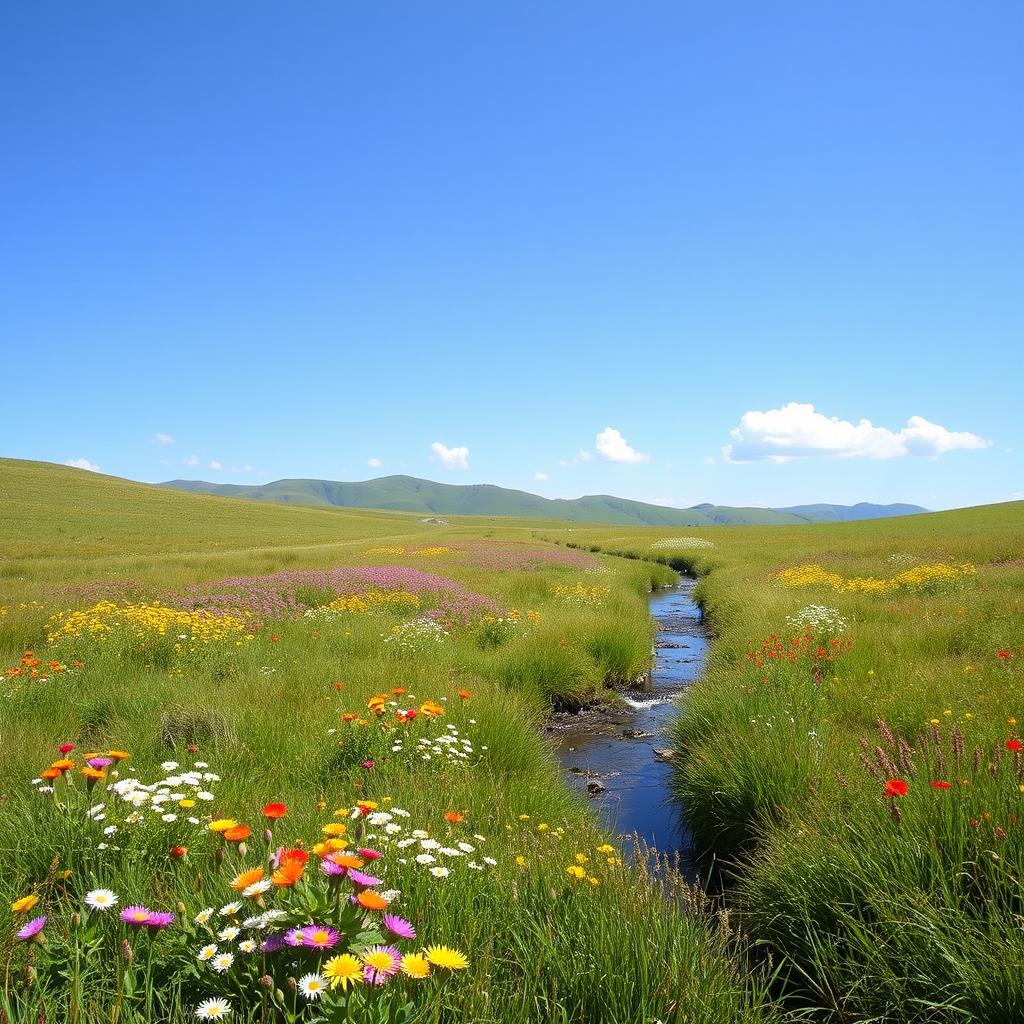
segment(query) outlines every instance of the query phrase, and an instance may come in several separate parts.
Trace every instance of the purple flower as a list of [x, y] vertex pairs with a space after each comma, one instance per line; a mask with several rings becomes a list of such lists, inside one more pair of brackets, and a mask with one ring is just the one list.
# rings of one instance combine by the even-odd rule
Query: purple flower
[[88, 759], [87, 763], [90, 766], [97, 769], [101, 769], [113, 764], [113, 759], [108, 757], [94, 757]]
[[170, 926], [175, 921], [175, 914], [171, 912], [151, 912], [148, 919], [145, 923], [150, 929], [158, 929]]
[[288, 945], [294, 947], [303, 946], [305, 937], [303, 928], [294, 928], [287, 931], [284, 935], [284, 942]]
[[385, 928], [393, 934], [401, 938], [408, 939], [412, 939], [416, 938], [416, 931], [412, 924], [406, 920], [398, 916], [389, 914], [385, 914], [382, 919]]
[[130, 905], [122, 910], [120, 917], [122, 921], [134, 926], [140, 926], [148, 924], [153, 913], [143, 906], [137, 905]]
[[47, 922], [47, 916], [41, 916], [33, 919], [28, 922], [17, 932], [16, 937], [18, 941], [26, 941], [34, 938], [41, 933]]
[[372, 887], [382, 884], [382, 880], [371, 875], [367, 874], [355, 869], [350, 869], [348, 875], [349, 878], [354, 884], [365, 887]]
[[261, 945], [262, 952], [267, 953], [273, 953], [282, 949], [285, 944], [285, 936], [281, 933], [273, 933], [264, 940]]
[[333, 878], [338, 878], [342, 877], [346, 874], [348, 869], [339, 865], [329, 858], [323, 858], [320, 863], [320, 870], [325, 876]]
[[303, 938], [302, 944], [307, 947], [318, 949], [328, 949], [336, 945], [340, 937], [337, 931], [327, 926], [315, 925], [310, 925], [302, 930]]

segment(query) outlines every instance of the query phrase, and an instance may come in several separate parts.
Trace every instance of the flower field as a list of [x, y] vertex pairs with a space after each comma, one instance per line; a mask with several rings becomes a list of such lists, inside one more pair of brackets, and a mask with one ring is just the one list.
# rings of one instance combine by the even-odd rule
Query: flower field
[[[619, 527], [534, 530], [532, 523], [421, 525], [412, 517], [252, 505], [75, 477], [65, 518], [80, 535], [74, 547], [46, 532], [58, 488], [24, 470], [9, 494], [0, 640], [5, 745], [0, 748], [0, 801], [8, 840], [0, 849], [0, 936], [6, 967], [0, 1012], [9, 1021], [463, 1022], [917, 1022], [1021, 1021], [1024, 996], [1020, 880], [1024, 875], [1023, 559], [1016, 506], [817, 528], [715, 527], [707, 545]], [[600, 826], [590, 807], [562, 782], [540, 726], [546, 711], [616, 696], [649, 668], [653, 636], [644, 595], [674, 578], [671, 567], [695, 569], [713, 641], [706, 675], [687, 692], [672, 737], [675, 792], [714, 898], [668, 859]], [[191, 533], [175, 532], [186, 510]]]

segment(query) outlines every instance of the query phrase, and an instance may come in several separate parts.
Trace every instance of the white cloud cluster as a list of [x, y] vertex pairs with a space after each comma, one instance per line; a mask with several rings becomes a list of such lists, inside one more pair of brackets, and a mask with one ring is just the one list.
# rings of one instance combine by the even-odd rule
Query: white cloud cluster
[[439, 462], [443, 468], [450, 470], [468, 470], [469, 448], [464, 446], [450, 448], [439, 442], [435, 442], [430, 446], [433, 453], [430, 460]]
[[875, 426], [867, 418], [854, 423], [817, 412], [812, 404], [792, 402], [778, 409], [746, 412], [731, 433], [733, 442], [723, 448], [723, 455], [728, 462], [780, 461], [817, 456], [889, 458], [904, 456], [935, 457], [948, 451], [989, 447], [993, 443], [972, 433], [952, 431], [918, 416], [911, 416], [904, 427], [897, 431]]
[[376, 457], [372, 457], [367, 460], [367, 465], [372, 468], [376, 469], [381, 468], [383, 464], [382, 460]]
[[101, 472], [100, 466], [84, 458], [78, 458], [80, 459], [68, 460], [63, 464], [69, 467], [78, 468], [93, 472]]
[[208, 467], [210, 470], [221, 471], [223, 470], [223, 466], [218, 460], [212, 460], [208, 463]]
[[534, 479], [538, 481], [546, 481], [550, 479], [549, 474], [543, 471], [539, 471], [534, 474]]
[[175, 443], [174, 437], [165, 433], [156, 433], [153, 437], [154, 442], [161, 445], [170, 445]]
[[197, 455], [193, 454], [183, 461], [186, 466], [198, 466], [200, 461]]
[[590, 461], [592, 457], [590, 452], [582, 448], [570, 459], [559, 459], [559, 466], [564, 468], [586, 462]]
[[650, 456], [633, 449], [617, 429], [611, 427], [607, 427], [595, 437], [595, 446], [600, 456], [609, 461], [625, 463], [639, 463], [648, 461]]

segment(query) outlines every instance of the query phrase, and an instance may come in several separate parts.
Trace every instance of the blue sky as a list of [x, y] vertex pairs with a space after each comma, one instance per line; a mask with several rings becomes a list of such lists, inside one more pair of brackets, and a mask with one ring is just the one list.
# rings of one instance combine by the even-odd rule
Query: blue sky
[[296, 475], [355, 480], [397, 471], [455, 482], [493, 482], [559, 497], [600, 492], [676, 504], [910, 501], [936, 508], [1006, 500], [1024, 493], [1020, 393], [1024, 276], [1023, 4], [1012, 3], [475, 3], [140, 4], [8, 4], [0, 14], [0, 82], [5, 156], [0, 165], [0, 324], [9, 399], [0, 441], [3, 455], [91, 465], [133, 479], [203, 478], [246, 483]]

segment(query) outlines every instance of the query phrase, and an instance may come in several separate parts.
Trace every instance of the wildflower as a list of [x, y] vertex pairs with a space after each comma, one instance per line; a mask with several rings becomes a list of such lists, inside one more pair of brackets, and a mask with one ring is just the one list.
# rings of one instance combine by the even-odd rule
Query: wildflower
[[199, 1004], [196, 1010], [196, 1017], [203, 1020], [218, 1020], [228, 1016], [231, 1012], [231, 1007], [229, 1002], [225, 999], [217, 997], [205, 1000]]
[[59, 750], [62, 755], [66, 755], [75, 749], [75, 744], [65, 743], [59, 746]]
[[282, 888], [288, 888], [294, 885], [301, 878], [305, 868], [305, 863], [297, 860], [285, 860], [273, 873], [271, 879], [273, 885]]
[[322, 827], [322, 833], [330, 837], [337, 837], [343, 835], [347, 832], [347, 827], [344, 823], [338, 822], [332, 822]]
[[[371, 890], [365, 890], [359, 892], [356, 896], [356, 900], [360, 906], [368, 910], [382, 910], [386, 909], [389, 902], [377, 893]], [[443, 869], [447, 875], [447, 869]], [[439, 869], [431, 869], [435, 871]]]
[[951, 788], [951, 783], [947, 781], [937, 780], [933, 780], [931, 784], [933, 788], [938, 789], [943, 789], [943, 790]]
[[444, 815], [446, 820], [452, 823], [460, 823], [465, 821], [465, 815], [461, 813], [453, 811], [446, 811]]
[[253, 883], [243, 890], [242, 895], [247, 898], [255, 898], [267, 892], [272, 888], [272, 884], [270, 880], [264, 879]]
[[369, 983], [379, 985], [398, 972], [401, 962], [401, 953], [393, 946], [387, 946], [375, 945], [366, 950], [361, 957], [365, 965], [364, 978]]
[[246, 841], [251, 835], [251, 829], [247, 826], [243, 824], [238, 824], [224, 831], [223, 835], [226, 840], [237, 843]]
[[424, 955], [431, 965], [451, 970], [460, 970], [468, 967], [468, 960], [462, 952], [443, 945], [429, 946], [424, 951]]
[[432, 866], [429, 870], [432, 875], [437, 878], [444, 878], [449, 876], [450, 872], [448, 868], [443, 866]]
[[336, 945], [340, 937], [338, 932], [327, 926], [308, 926], [303, 931], [303, 945], [309, 948], [318, 949], [328, 949]]
[[1024, 746], [1021, 742], [1015, 738], [1011, 738], [1006, 741], [1004, 745], [1007, 750], [1013, 752], [1020, 752]]
[[158, 911], [156, 912], [151, 912], [147, 921], [145, 922], [147, 927], [154, 930], [170, 926], [175, 921], [175, 913], [164, 911]]
[[210, 963], [211, 969], [218, 973], [225, 973], [232, 966], [234, 959], [234, 955], [229, 952], [219, 953], [213, 957]]
[[367, 874], [355, 869], [349, 869], [349, 879], [356, 885], [367, 887], [373, 887], [381, 884], [382, 880], [371, 875]]
[[212, 959], [218, 952], [218, 947], [214, 944], [208, 944], [201, 948], [197, 956], [197, 960], [204, 963]]
[[906, 795], [909, 788], [907, 783], [901, 779], [891, 779], [886, 782], [884, 789], [884, 794], [885, 798], [902, 797]]
[[580, 865], [571, 865], [566, 868], [566, 873], [572, 877], [582, 881], [586, 876], [586, 872]]
[[103, 911], [114, 907], [118, 901], [118, 897], [111, 890], [99, 888], [90, 891], [85, 894], [84, 901], [90, 909]]
[[250, 938], [239, 943], [238, 947], [241, 952], [248, 953], [255, 951], [257, 947], [257, 943]]
[[147, 908], [139, 905], [130, 905], [123, 910], [120, 915], [121, 920], [133, 926], [140, 926], [148, 923], [151, 913]]
[[462, 688], [458, 693], [458, 695], [463, 701], [468, 700], [471, 696], [471, 692]]
[[242, 905], [239, 901], [232, 901], [225, 905], [220, 910], [220, 915], [227, 917], [235, 917], [241, 909]]
[[412, 939], [416, 938], [416, 932], [414, 926], [408, 921], [398, 916], [389, 914], [385, 914], [382, 919], [385, 928], [393, 934], [400, 938], [407, 939]]
[[205, 924], [212, 916], [214, 912], [213, 908], [206, 908], [196, 914], [193, 920], [198, 924]]
[[228, 926], [220, 931], [218, 934], [218, 938], [223, 941], [233, 941], [240, 933], [240, 928], [236, 926]]
[[403, 973], [412, 978], [417, 979], [421, 979], [428, 976], [430, 969], [430, 963], [424, 955], [420, 953], [404, 955], [401, 960], [401, 969]]
[[231, 888], [239, 892], [243, 891], [253, 884], [264, 878], [264, 869], [260, 867], [256, 867], [245, 871], [237, 875], [230, 883]]
[[15, 901], [11, 905], [11, 911], [15, 913], [23, 913], [32, 909], [38, 902], [39, 897], [35, 894], [29, 894]]
[[281, 803], [269, 803], [263, 807], [262, 815], [269, 820], [277, 820], [285, 816], [287, 812], [286, 804]]
[[239, 824], [233, 819], [218, 819], [210, 822], [208, 827], [210, 831], [217, 833], [225, 833]]
[[308, 973], [301, 978], [298, 983], [299, 992], [309, 1001], [316, 1001], [327, 987], [326, 979], [322, 975], [315, 973]]
[[353, 954], [345, 953], [327, 960], [323, 968], [323, 972], [331, 989], [340, 988], [346, 992], [349, 985], [362, 981], [363, 975], [363, 965]]
[[47, 922], [47, 916], [41, 916], [33, 919], [24, 925], [16, 934], [17, 941], [27, 941], [34, 940], [42, 942], [41, 934]]

